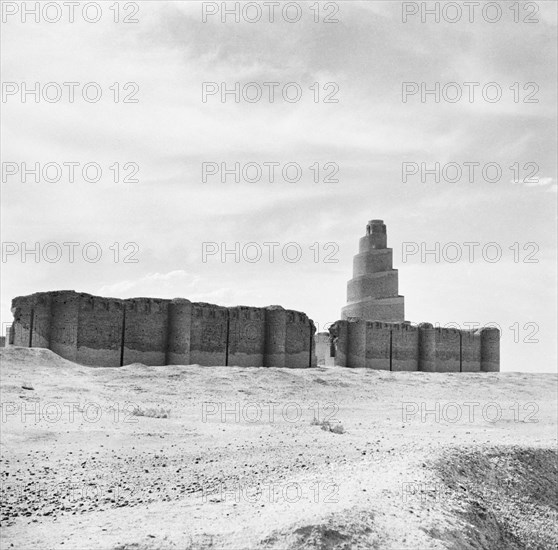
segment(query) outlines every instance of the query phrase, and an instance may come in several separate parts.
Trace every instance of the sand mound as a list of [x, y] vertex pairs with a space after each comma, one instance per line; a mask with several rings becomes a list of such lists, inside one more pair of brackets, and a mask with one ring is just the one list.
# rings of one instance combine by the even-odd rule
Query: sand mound
[[0, 348], [0, 363], [5, 364], [25, 366], [33, 367], [33, 366], [56, 367], [78, 367], [77, 364], [63, 358], [49, 349], [41, 348], [32, 348], [11, 346], [6, 348]]
[[468, 527], [465, 531], [445, 533], [442, 538], [459, 541], [462, 548], [486, 548], [508, 550], [551, 548], [558, 542], [558, 453], [552, 449], [535, 449], [516, 446], [500, 446], [480, 451], [476, 449], [456, 449], [445, 453], [433, 466], [448, 489], [447, 500], [459, 504], [455, 514], [466, 521]]
[[382, 548], [381, 543], [386, 537], [379, 534], [378, 529], [374, 522], [374, 514], [371, 510], [367, 511], [351, 509], [345, 512], [333, 515], [324, 519], [318, 523], [296, 526], [274, 533], [261, 542], [261, 547], [270, 550], [306, 550], [310, 549], [331, 550], [376, 550]]

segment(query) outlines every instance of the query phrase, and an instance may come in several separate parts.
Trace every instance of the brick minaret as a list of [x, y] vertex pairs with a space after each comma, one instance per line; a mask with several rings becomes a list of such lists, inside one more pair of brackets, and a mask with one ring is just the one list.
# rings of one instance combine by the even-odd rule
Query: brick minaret
[[359, 240], [359, 253], [354, 257], [353, 266], [353, 277], [347, 284], [347, 304], [342, 310], [342, 320], [353, 318], [375, 321], [390, 321], [399, 322], [404, 321], [404, 297], [398, 294], [398, 271], [393, 268], [393, 252], [391, 248], [387, 248], [387, 239], [386, 226], [382, 220], [371, 220], [366, 226], [366, 235]]

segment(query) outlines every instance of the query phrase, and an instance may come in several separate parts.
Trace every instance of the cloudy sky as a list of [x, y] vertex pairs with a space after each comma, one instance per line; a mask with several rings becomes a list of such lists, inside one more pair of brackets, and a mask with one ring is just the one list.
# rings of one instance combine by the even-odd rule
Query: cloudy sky
[[[251, 23], [218, 14], [202, 19], [202, 1], [122, 3], [117, 24], [111, 2], [100, 2], [99, 22], [86, 22], [78, 6], [73, 24], [64, 10], [59, 22], [24, 21], [4, 6], [1, 69], [2, 79], [2, 260], [1, 323], [10, 323], [10, 303], [14, 296], [62, 288], [116, 297], [180, 297], [226, 305], [278, 305], [304, 311], [322, 328], [340, 316], [354, 255], [368, 219], [384, 219], [409, 321], [464, 325], [495, 323], [502, 327], [502, 371], [552, 371], [556, 369], [556, 5], [552, 2], [538, 2], [539, 13], [531, 17], [524, 4], [517, 14], [502, 1], [502, 19], [491, 24], [478, 11], [470, 23], [466, 12], [458, 22], [421, 22], [420, 13], [402, 22], [402, 2], [323, 2], [319, 14], [300, 1], [300, 21], [285, 22], [279, 7], [272, 24], [264, 10], [260, 22]], [[249, 182], [230, 175], [222, 184], [220, 174], [202, 180], [202, 162], [263, 168], [261, 182]], [[257, 82], [264, 92], [261, 101], [222, 99], [218, 92], [202, 101], [203, 82], [231, 88]], [[440, 183], [416, 174], [402, 181], [402, 162], [430, 168], [455, 163], [464, 170], [461, 181], [452, 182], [455, 164], [449, 166]], [[446, 87], [438, 103], [431, 94], [421, 101], [420, 86], [459, 84], [464, 97], [452, 101], [458, 87]], [[22, 181], [22, 169], [55, 162], [63, 168], [61, 176], [51, 166], [37, 183], [32, 174]], [[302, 92], [299, 102], [283, 100], [283, 85], [296, 82]], [[282, 175], [284, 164], [297, 163], [302, 170], [300, 181], [288, 181]], [[300, 259], [289, 263], [281, 253], [287, 243], [297, 243]], [[488, 162], [501, 167], [500, 181], [488, 170], [486, 179], [480, 171]], [[279, 163], [274, 183], [269, 183], [264, 163]], [[241, 254], [237, 264], [233, 253], [221, 258], [222, 243], [233, 251], [238, 242]], [[264, 82], [276, 82], [276, 100], [269, 103]], [[94, 166], [82, 177], [83, 165], [95, 162], [103, 171], [96, 183]], [[478, 163], [474, 181], [469, 183], [465, 163]], [[471, 103], [464, 83], [479, 82]], [[77, 82], [73, 103], [63, 82]], [[438, 261], [433, 253], [422, 258], [420, 250], [441, 247]], [[402, 83], [420, 92], [402, 99]], [[83, 100], [84, 84], [92, 98], [101, 89], [97, 103]], [[77, 163], [73, 183], [63, 163]], [[271, 262], [265, 242], [279, 243]], [[39, 84], [40, 97], [20, 93]], [[464, 243], [477, 242], [471, 262]], [[202, 259], [203, 244], [219, 252]], [[21, 256], [23, 246], [41, 253]], [[297, 246], [291, 245], [285, 252], [293, 260]], [[65, 242], [74, 242], [74, 261]], [[487, 101], [501, 87], [500, 100]], [[460, 249], [462, 260], [451, 262]]]

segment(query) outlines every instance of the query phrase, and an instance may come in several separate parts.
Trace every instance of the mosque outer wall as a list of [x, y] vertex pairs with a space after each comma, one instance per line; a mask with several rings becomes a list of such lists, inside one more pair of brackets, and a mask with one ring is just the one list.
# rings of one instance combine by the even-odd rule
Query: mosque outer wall
[[85, 365], [104, 366], [118, 366], [139, 362], [149, 365], [186, 364], [306, 368], [317, 365], [316, 340], [320, 346], [320, 363], [395, 371], [456, 372], [498, 372], [500, 368], [500, 331], [491, 327], [473, 331], [438, 327], [425, 322], [418, 325], [352, 319], [337, 321], [330, 329], [327, 344], [324, 337], [315, 339], [315, 325], [305, 314], [275, 306], [264, 308], [240, 306], [228, 308], [211, 304], [191, 302], [185, 299], [170, 300], [147, 298], [120, 299], [99, 297], [72, 291], [53, 291], [14, 298], [12, 305], [14, 320], [10, 333], [10, 343], [15, 346], [48, 348], [65, 358]]
[[262, 308], [240, 306], [228, 308], [212, 304], [191, 302], [180, 298], [172, 300], [148, 298], [119, 299], [99, 297], [72, 291], [52, 291], [17, 297], [12, 302], [13, 323], [10, 336], [11, 343], [16, 346], [48, 348], [65, 358], [82, 364], [94, 366], [119, 366], [138, 362], [153, 366], [169, 364], [198, 364], [208, 366], [277, 366], [293, 368], [305, 368], [316, 366], [314, 323], [303, 313], [284, 309], [278, 305]]
[[392, 323], [354, 319], [337, 321], [330, 328], [330, 345], [333, 356], [333, 363], [337, 366], [397, 371], [456, 372], [500, 372], [500, 331], [492, 327], [475, 330], [461, 330], [454, 328], [435, 327], [428, 323], [422, 323], [417, 326], [409, 323]]

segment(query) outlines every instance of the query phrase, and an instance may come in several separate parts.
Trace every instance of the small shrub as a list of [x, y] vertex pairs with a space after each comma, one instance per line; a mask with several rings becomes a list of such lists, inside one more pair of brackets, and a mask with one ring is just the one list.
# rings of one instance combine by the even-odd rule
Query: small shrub
[[345, 429], [340, 421], [332, 421], [334, 422], [323, 420], [325, 421], [318, 421], [315, 416], [311, 421], [311, 425], [320, 425], [322, 430], [327, 431], [334, 433], [341, 434], [345, 433]]
[[141, 416], [155, 418], [170, 418], [171, 408], [167, 409], [160, 407], [143, 408], [138, 406], [131, 412], [135, 416]]
[[339, 423], [330, 424], [329, 427], [329, 431], [334, 433], [341, 434], [342, 434], [346, 431], [340, 421]]

